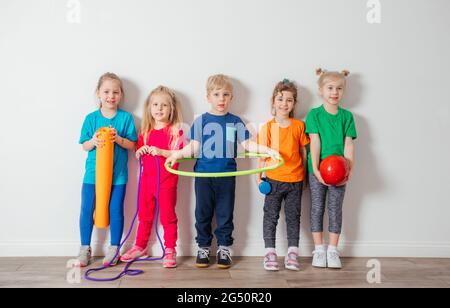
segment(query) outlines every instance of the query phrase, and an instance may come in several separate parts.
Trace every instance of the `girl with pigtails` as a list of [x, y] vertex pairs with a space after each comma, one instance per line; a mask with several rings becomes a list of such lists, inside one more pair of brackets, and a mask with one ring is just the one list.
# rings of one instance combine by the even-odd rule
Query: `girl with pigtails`
[[[308, 156], [309, 184], [311, 195], [311, 229], [315, 246], [312, 265], [316, 267], [341, 269], [342, 265], [339, 254], [337, 249], [342, 229], [342, 213], [346, 184], [339, 186], [332, 186], [325, 183], [319, 171], [320, 162], [329, 156], [338, 155], [347, 158], [350, 170], [349, 181], [353, 172], [354, 160], [354, 145], [353, 141], [357, 136], [353, 114], [340, 106], [345, 92], [349, 72], [345, 70], [341, 72], [326, 71], [319, 68], [315, 71], [319, 78], [318, 82], [320, 98], [324, 101], [321, 106], [310, 110], [306, 122], [306, 132], [309, 136], [311, 141]], [[323, 218], [326, 206], [328, 210], [329, 222], [329, 245], [326, 251], [323, 236]]]

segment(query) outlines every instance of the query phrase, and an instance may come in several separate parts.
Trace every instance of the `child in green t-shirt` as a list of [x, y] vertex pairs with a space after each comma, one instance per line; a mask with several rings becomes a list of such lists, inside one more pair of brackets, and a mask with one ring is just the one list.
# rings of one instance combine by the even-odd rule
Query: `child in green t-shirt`
[[[350, 167], [349, 180], [353, 171], [354, 159], [354, 146], [353, 141], [357, 136], [354, 119], [352, 113], [340, 107], [339, 105], [343, 97], [346, 84], [346, 77], [350, 75], [348, 71], [338, 72], [328, 72], [318, 68], [317, 73], [320, 77], [318, 82], [320, 95], [324, 101], [323, 105], [310, 111], [306, 121], [306, 132], [309, 136], [311, 141], [308, 157], [309, 183], [311, 194], [311, 226], [315, 248], [313, 255], [313, 266], [323, 268], [327, 267], [340, 269], [342, 266], [337, 248], [342, 228], [342, 209], [346, 186], [331, 186], [326, 184], [322, 178], [319, 169], [320, 161], [332, 155], [344, 156], [348, 160]], [[323, 218], [328, 194], [328, 200], [327, 204], [329, 220], [329, 244], [327, 252], [323, 243]]]

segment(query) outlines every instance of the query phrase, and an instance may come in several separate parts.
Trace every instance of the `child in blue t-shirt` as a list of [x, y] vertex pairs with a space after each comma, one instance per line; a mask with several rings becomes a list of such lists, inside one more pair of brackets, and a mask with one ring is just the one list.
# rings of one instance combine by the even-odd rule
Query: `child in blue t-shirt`
[[106, 266], [117, 265], [118, 257], [114, 258], [119, 247], [124, 225], [124, 203], [128, 173], [128, 150], [134, 150], [137, 139], [136, 130], [132, 115], [118, 108], [119, 103], [124, 95], [122, 82], [118, 76], [109, 72], [102, 76], [98, 83], [96, 94], [100, 101], [100, 109], [88, 115], [84, 121], [79, 142], [88, 153], [85, 168], [85, 172], [82, 189], [82, 201], [80, 219], [81, 246], [78, 260], [81, 267], [89, 266], [91, 258], [91, 240], [94, 222], [93, 217], [95, 209], [96, 159], [96, 148], [102, 146], [102, 140], [98, 139], [98, 130], [103, 127], [112, 127], [111, 141], [115, 143], [114, 150], [113, 178], [110, 202], [110, 222], [111, 244], [102, 263]]
[[[278, 153], [264, 146], [258, 145], [250, 140], [250, 133], [240, 118], [228, 112], [233, 98], [233, 87], [229, 77], [222, 75], [216, 75], [209, 78], [207, 84], [207, 98], [211, 107], [209, 112], [204, 114], [195, 120], [190, 132], [190, 142], [184, 149], [174, 152], [167, 162], [171, 164], [182, 158], [196, 157], [197, 161], [194, 170], [199, 173], [207, 173], [230, 172], [236, 171], [237, 144], [241, 144], [246, 151], [272, 155], [274, 158], [278, 157]], [[210, 247], [213, 237], [211, 230], [211, 224], [215, 212], [217, 225], [215, 232], [219, 248], [217, 252], [217, 263], [219, 268], [229, 268], [232, 263], [230, 249], [233, 243], [232, 233], [234, 229], [233, 218], [236, 180], [234, 176], [224, 178], [195, 178], [196, 207], [195, 212], [198, 250], [196, 264], [201, 269], [209, 266]]]

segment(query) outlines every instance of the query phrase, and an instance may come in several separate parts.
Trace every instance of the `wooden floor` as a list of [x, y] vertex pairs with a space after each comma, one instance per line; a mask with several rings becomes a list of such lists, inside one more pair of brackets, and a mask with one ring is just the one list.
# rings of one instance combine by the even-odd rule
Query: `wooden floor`
[[[381, 288], [414, 287], [422, 288], [437, 287], [450, 288], [450, 259], [438, 259], [380, 258], [381, 270], [381, 284], [369, 284], [366, 277], [370, 269], [366, 267], [368, 259], [360, 258], [343, 258], [344, 268], [340, 270], [321, 269], [311, 268], [311, 258], [301, 258], [301, 272], [294, 272], [283, 269], [278, 272], [266, 272], [262, 267], [262, 259], [258, 257], [236, 257], [232, 268], [228, 270], [220, 270], [214, 265], [207, 269], [196, 269], [193, 264], [196, 259], [189, 257], [179, 257], [177, 269], [163, 269], [160, 263], [136, 264], [134, 268], [144, 269], [145, 274], [135, 277], [124, 277], [119, 281], [104, 283], [96, 283], [83, 280], [79, 283], [71, 284], [67, 282], [67, 273], [71, 270], [65, 267], [69, 258], [0, 258], [0, 288], [23, 287], [85, 288], [95, 287], [126, 288], [130, 287], [145, 288], [158, 288], [162, 287], [177, 288], [301, 288], [308, 287]], [[123, 269], [123, 264], [115, 268], [94, 275], [99, 278], [110, 277]], [[100, 260], [97, 260], [93, 267], [100, 265]]]

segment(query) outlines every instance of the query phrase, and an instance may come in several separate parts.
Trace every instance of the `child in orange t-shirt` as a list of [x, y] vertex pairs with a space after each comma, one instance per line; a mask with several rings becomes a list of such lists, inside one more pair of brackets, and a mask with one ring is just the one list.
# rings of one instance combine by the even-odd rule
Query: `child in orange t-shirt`
[[[288, 251], [285, 260], [285, 269], [299, 271], [298, 261], [302, 189], [305, 175], [306, 153], [305, 146], [309, 144], [309, 140], [305, 132], [305, 123], [294, 118], [294, 109], [297, 102], [297, 88], [294, 83], [288, 80], [284, 80], [276, 85], [272, 99], [272, 113], [275, 117], [263, 126], [258, 137], [258, 143], [269, 147], [280, 152], [286, 163], [278, 169], [266, 172], [266, 180], [271, 186], [271, 192], [265, 197], [263, 228], [266, 252], [264, 259], [264, 268], [269, 271], [279, 271], [275, 247], [276, 229], [283, 199], [285, 203], [285, 212], [287, 229]], [[257, 184], [260, 185], [262, 181], [262, 174], [257, 174]]]

